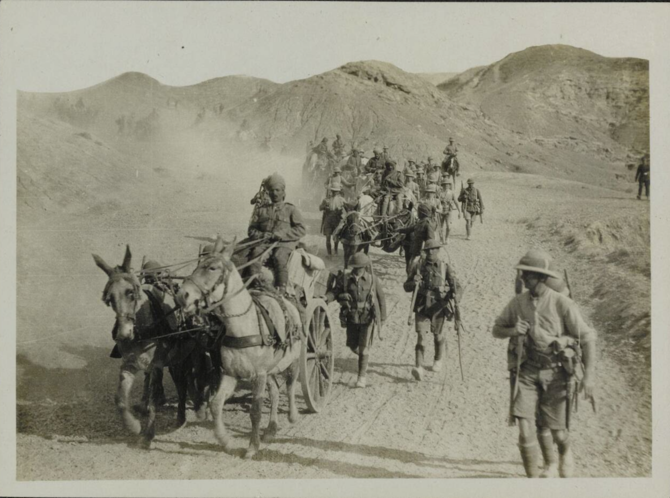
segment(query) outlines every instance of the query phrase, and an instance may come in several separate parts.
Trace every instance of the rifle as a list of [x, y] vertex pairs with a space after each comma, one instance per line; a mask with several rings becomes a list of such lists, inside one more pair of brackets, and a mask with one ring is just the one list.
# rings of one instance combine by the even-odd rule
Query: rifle
[[[517, 339], [516, 351], [517, 359], [516, 367], [514, 376], [514, 383], [510, 385], [510, 400], [508, 424], [510, 426], [515, 425], [515, 420], [513, 414], [513, 406], [518, 388], [518, 380], [521, 362], [521, 353], [523, 345], [523, 336], [519, 336]], [[520, 271], [518, 271], [515, 283], [515, 293], [518, 295], [523, 292], [523, 283], [520, 279]], [[513, 340], [511, 337], [510, 342]]]
[[[564, 269], [564, 276], [570, 299], [574, 300], [574, 297], [567, 269]], [[574, 399], [574, 405], [575, 411], [578, 411], [578, 400], [579, 386], [580, 382], [578, 380], [575, 384], [575, 387], [573, 395]], [[594, 413], [597, 413], [595, 396], [592, 395], [587, 398], [590, 402]], [[572, 402], [571, 401], [570, 396], [568, 396], [568, 405], [567, 409], [569, 414], [571, 407]], [[581, 356], [579, 360], [581, 363]]]
[[464, 377], [462, 365], [461, 346], [461, 340], [460, 329], [463, 328], [461, 321], [460, 309], [457, 300], [452, 296], [452, 305], [454, 309], [455, 327], [457, 335], [457, 340], [459, 361], [459, 365], [462, 381], [464, 381]]
[[369, 267], [372, 278], [372, 300], [375, 313], [375, 322], [379, 331], [378, 334], [380, 341], [383, 341], [382, 333], [381, 314], [379, 302], [377, 296], [377, 282], [375, 277], [373, 267], [371, 259], [370, 261]]

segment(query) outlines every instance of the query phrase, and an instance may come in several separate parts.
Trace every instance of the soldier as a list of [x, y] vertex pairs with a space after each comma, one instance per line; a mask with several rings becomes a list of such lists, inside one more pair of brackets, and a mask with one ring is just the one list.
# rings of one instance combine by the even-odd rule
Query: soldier
[[445, 336], [443, 332], [444, 320], [450, 321], [456, 316], [456, 327], [460, 327], [460, 317], [457, 312], [457, 305], [461, 298], [462, 290], [450, 265], [443, 261], [439, 254], [441, 246], [438, 240], [432, 239], [426, 243], [424, 249], [425, 257], [413, 262], [407, 280], [403, 285], [405, 292], [416, 292], [416, 299], [413, 310], [415, 314], [415, 326], [417, 334], [417, 342], [415, 350], [415, 366], [412, 370], [413, 377], [418, 381], [423, 380], [424, 372], [423, 365], [425, 349], [423, 343], [423, 333], [432, 333], [434, 341], [434, 363], [431, 371], [437, 372], [441, 371], [443, 362], [443, 355], [446, 349]]
[[422, 203], [428, 206], [431, 210], [431, 218], [437, 231], [437, 234], [441, 236], [441, 232], [440, 228], [441, 224], [442, 204], [437, 195], [437, 185], [432, 183], [426, 187]]
[[472, 228], [477, 215], [483, 215], [484, 209], [483, 201], [479, 190], [474, 187], [474, 179], [468, 179], [467, 181], [468, 187], [459, 193], [458, 201], [462, 203], [463, 211], [463, 215], [466, 222], [466, 240], [470, 240]]
[[425, 190], [428, 184], [425, 177], [425, 172], [422, 166], [418, 166], [416, 172], [417, 178], [416, 182], [419, 188], [419, 194], [418, 198], [422, 200], [424, 193], [425, 195]]
[[367, 163], [365, 167], [365, 173], [375, 173], [378, 171], [383, 169], [385, 165], [378, 149], [376, 147], [373, 151], [373, 156]]
[[[275, 276], [275, 284], [279, 293], [284, 294], [288, 283], [288, 260], [291, 253], [296, 247], [301, 238], [306, 234], [306, 230], [302, 215], [298, 209], [292, 204], [285, 202], [285, 182], [282, 176], [276, 173], [265, 179], [265, 186], [270, 197], [271, 205], [259, 207], [257, 214], [252, 220], [248, 229], [248, 237], [253, 240], [260, 240], [264, 242], [254, 247], [249, 252], [249, 260], [260, 257], [272, 243], [277, 243], [270, 255], [269, 260]], [[256, 274], [260, 272], [262, 265], [262, 261], [255, 261], [249, 268], [249, 274]]]
[[409, 272], [411, 261], [420, 255], [424, 244], [429, 240], [437, 238], [437, 228], [432, 215], [432, 208], [422, 202], [418, 207], [418, 219], [416, 223], [406, 227], [398, 229], [397, 232], [406, 234], [406, 237], [402, 244], [404, 251], [406, 263], [406, 271]]
[[344, 144], [341, 139], [341, 137], [338, 133], [336, 136], [336, 140], [333, 142], [332, 147], [333, 153], [336, 158], [340, 159], [345, 156], [344, 155]]
[[[581, 370], [580, 356], [583, 349], [584, 370], [580, 388], [593, 401], [594, 374], [596, 359], [596, 332], [585, 323], [577, 306], [571, 299], [551, 289], [547, 284], [549, 278], [561, 279], [552, 269], [550, 257], [541, 251], [531, 250], [523, 257], [515, 268], [521, 271], [521, 278], [527, 291], [514, 297], [496, 320], [492, 330], [493, 336], [500, 339], [510, 339], [508, 350], [508, 368], [511, 372], [511, 418], [519, 424], [519, 447], [524, 467], [528, 477], [568, 477], [573, 476], [574, 464], [567, 423], [571, 399], [569, 394], [571, 377]], [[544, 471], [539, 473], [540, 448], [545, 461]], [[558, 445], [559, 463], [555, 459], [553, 443]], [[537, 442], [532, 431], [534, 425], [537, 429]], [[511, 340], [516, 340], [519, 347], [516, 351]]]
[[405, 184], [405, 188], [413, 194], [416, 201], [418, 201], [420, 197], [420, 188], [418, 184], [414, 181], [415, 175], [414, 171], [410, 168], [406, 168], [404, 175], [406, 179]]
[[427, 174], [427, 184], [432, 184], [438, 187], [440, 181], [441, 175], [441, 168], [437, 165], [432, 165], [430, 169], [428, 169]]
[[432, 156], [428, 156], [427, 161], [427, 162], [425, 165], [425, 170], [427, 175], [434, 169], [436, 165], [432, 162], [433, 160]]
[[637, 169], [635, 179], [639, 184], [637, 199], [641, 201], [642, 190], [644, 185], [645, 194], [648, 200], [649, 199], [650, 171], [649, 157], [650, 156], [646, 155], [641, 158], [641, 162]]
[[459, 219], [461, 214], [459, 206], [454, 192], [452, 189], [452, 181], [447, 177], [443, 177], [442, 181], [443, 189], [439, 195], [439, 199], [442, 205], [441, 228], [441, 233], [442, 239], [446, 245], [450, 231], [451, 215], [451, 211], [457, 210]]
[[449, 143], [446, 147], [443, 153], [446, 156], [445, 161], [446, 161], [448, 165], [452, 159], [455, 159], [457, 154], [458, 150], [454, 142], [452, 137], [449, 138]]
[[[341, 194], [341, 187], [339, 183], [332, 183], [329, 188], [329, 196], [323, 200], [319, 208], [323, 213], [321, 228], [321, 233], [326, 236], [326, 243], [327, 255], [332, 256], [331, 237], [343, 218], [346, 214], [345, 204], [345, 200]], [[334, 254], [338, 255], [338, 238], [334, 239]]]
[[347, 339], [346, 344], [354, 353], [359, 355], [358, 368], [358, 375], [356, 387], [363, 388], [367, 385], [366, 376], [375, 325], [380, 328], [386, 320], [386, 303], [381, 281], [371, 273], [371, 263], [367, 255], [362, 252], [358, 252], [352, 258], [350, 262], [352, 269], [351, 273], [340, 272], [335, 280], [335, 284], [325, 297], [328, 302], [337, 299], [341, 306], [341, 318], [346, 328]]
[[350, 155], [344, 168], [345, 171], [351, 171], [356, 177], [362, 173], [362, 163], [360, 155], [362, 151], [353, 147]]

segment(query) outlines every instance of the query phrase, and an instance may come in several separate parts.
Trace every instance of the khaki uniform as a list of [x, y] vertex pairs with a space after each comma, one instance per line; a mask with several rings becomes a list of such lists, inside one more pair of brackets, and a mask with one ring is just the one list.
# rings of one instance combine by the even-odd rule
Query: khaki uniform
[[[274, 204], [259, 207], [249, 226], [248, 235], [251, 239], [263, 239], [267, 236], [267, 244], [261, 244], [252, 248], [249, 253], [250, 260], [260, 256], [272, 242], [278, 242], [270, 255], [269, 260], [274, 271], [277, 286], [285, 286], [288, 282], [288, 270], [287, 265], [290, 254], [296, 248], [299, 241], [306, 233], [306, 228], [300, 211], [293, 204], [282, 201]], [[250, 274], [260, 273], [262, 261], [257, 261], [249, 267]]]

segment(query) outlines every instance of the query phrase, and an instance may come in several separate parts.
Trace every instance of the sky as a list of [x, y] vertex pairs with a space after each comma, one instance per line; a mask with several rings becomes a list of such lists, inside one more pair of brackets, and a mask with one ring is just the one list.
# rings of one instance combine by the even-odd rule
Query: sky
[[224, 75], [243, 74], [282, 82], [309, 77], [351, 61], [372, 59], [389, 62], [408, 72], [456, 72], [491, 63], [530, 46], [561, 43], [584, 48], [605, 56], [652, 58], [659, 36], [670, 23], [669, 5], [603, 4], [438, 4], [317, 2], [26, 2], [4, 1], [0, 35], [11, 44], [10, 53], [15, 65], [16, 88], [26, 91], [65, 91], [88, 87], [128, 71], [141, 71], [168, 85], [188, 85]]

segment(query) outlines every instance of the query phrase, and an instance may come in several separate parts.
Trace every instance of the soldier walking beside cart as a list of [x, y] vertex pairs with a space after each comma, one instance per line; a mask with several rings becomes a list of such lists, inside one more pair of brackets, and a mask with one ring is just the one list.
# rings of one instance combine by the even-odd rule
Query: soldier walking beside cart
[[412, 303], [414, 307], [409, 311], [415, 313], [415, 327], [417, 335], [417, 343], [415, 349], [415, 366], [411, 372], [414, 378], [418, 381], [423, 380], [424, 374], [423, 366], [425, 349], [423, 341], [424, 334], [432, 334], [434, 342], [434, 362], [432, 368], [433, 373], [441, 371], [446, 347], [445, 335], [443, 331], [444, 322], [455, 318], [457, 329], [460, 325], [460, 317], [458, 311], [458, 303], [461, 297], [462, 291], [452, 267], [441, 259], [439, 252], [442, 246], [436, 238], [427, 242], [424, 248], [425, 257], [415, 262], [410, 270], [407, 281], [403, 285], [404, 291], [413, 293]]
[[[574, 461], [569, 432], [569, 419], [575, 382], [581, 380], [580, 388], [596, 407], [593, 396], [596, 355], [596, 332], [585, 323], [577, 306], [571, 299], [549, 287], [548, 280], [561, 278], [552, 268], [550, 257], [541, 251], [531, 250], [523, 257], [515, 268], [521, 271], [521, 279], [527, 291], [514, 297], [496, 320], [492, 330], [493, 336], [500, 339], [510, 339], [508, 350], [508, 368], [511, 372], [510, 425], [518, 421], [519, 429], [519, 448], [527, 477], [572, 477], [574, 469]], [[544, 461], [544, 471], [540, 471], [540, 450]], [[554, 455], [554, 443], [558, 446], [559, 462]], [[538, 434], [532, 433], [535, 426]], [[583, 350], [583, 370], [581, 359]]]
[[480, 191], [474, 187], [474, 179], [467, 179], [468, 188], [462, 189], [457, 200], [462, 203], [463, 210], [463, 214], [466, 224], [466, 240], [470, 240], [472, 228], [477, 215], [483, 216], [484, 206]]
[[340, 272], [335, 279], [334, 286], [326, 293], [326, 299], [329, 303], [336, 299], [341, 305], [340, 317], [347, 334], [346, 346], [359, 356], [358, 365], [358, 375], [356, 387], [364, 388], [367, 384], [367, 372], [374, 331], [377, 330], [378, 334], [386, 319], [386, 308], [385, 297], [381, 282], [372, 272], [371, 262], [366, 254], [359, 252], [354, 255], [350, 261], [351, 273]]

